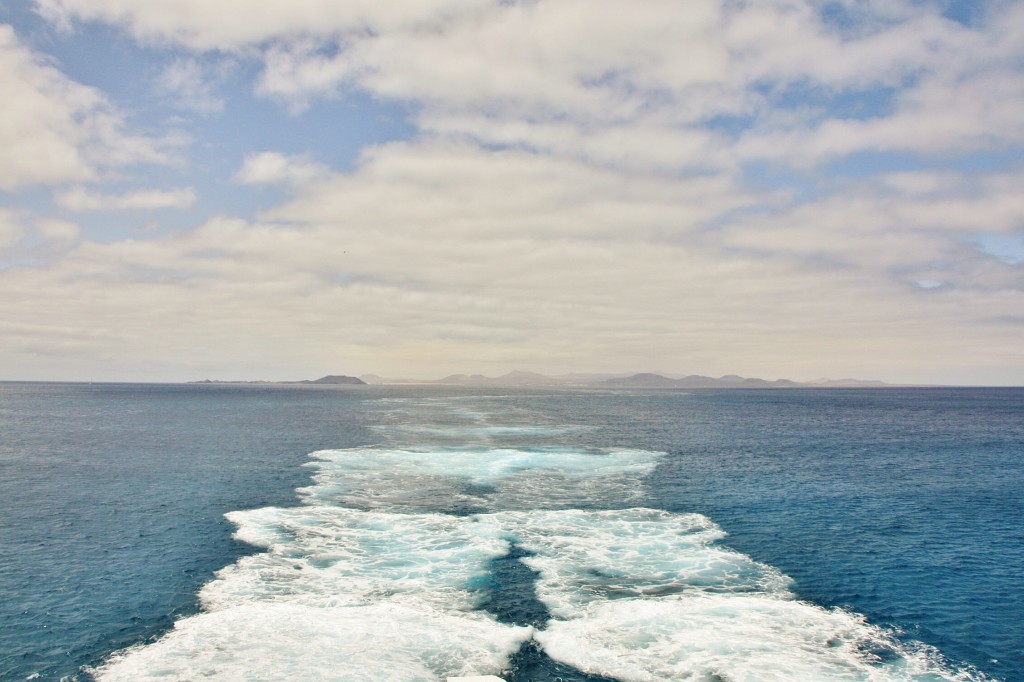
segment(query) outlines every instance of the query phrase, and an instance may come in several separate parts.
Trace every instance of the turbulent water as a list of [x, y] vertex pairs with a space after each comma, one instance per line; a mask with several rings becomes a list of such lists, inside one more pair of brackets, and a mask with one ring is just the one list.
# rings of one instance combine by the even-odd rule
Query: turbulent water
[[[190, 419], [168, 424], [154, 461], [142, 465], [154, 488], [184, 493], [153, 512], [171, 516], [239, 503], [224, 516], [248, 551], [225, 545], [204, 561], [226, 558], [214, 575], [185, 581], [147, 576], [136, 585], [113, 583], [103, 594], [110, 602], [127, 591], [199, 588], [197, 609], [179, 599], [177, 620], [139, 608], [148, 623], [67, 654], [89, 675], [105, 681], [199, 679], [444, 680], [447, 676], [495, 674], [509, 680], [922, 680], [1021, 679], [1021, 510], [1024, 391], [771, 391], [621, 392], [349, 388], [310, 389], [190, 387], [92, 388], [84, 404], [119, 415], [133, 405], [138, 417], [114, 425], [115, 435], [167, 422], [168, 409]], [[20, 618], [12, 662], [0, 671], [23, 677], [68, 674], [33, 640], [32, 619]], [[224, 531], [214, 524], [181, 530], [173, 523], [169, 540], [176, 556]], [[20, 403], [45, 388], [8, 385], [4, 416], [13, 425]], [[271, 440], [225, 454], [216, 448], [244, 428]], [[16, 443], [5, 450], [3, 482], [15, 481], [27, 469]], [[225, 491], [216, 502], [181, 504], [182, 499], [210, 488]], [[48, 390], [80, 407], [83, 396], [67, 385]], [[978, 510], [980, 490], [997, 497], [1001, 512]], [[52, 534], [34, 539], [39, 549], [67, 551]], [[297, 453], [307, 441], [321, 446], [334, 437], [336, 447], [317, 447], [300, 463]], [[174, 456], [185, 460], [180, 471], [151, 471]], [[86, 622], [50, 624], [81, 638]], [[27, 605], [39, 584], [15, 584]], [[146, 497], [143, 489], [119, 489], [126, 496]], [[127, 464], [104, 460], [108, 474]], [[22, 547], [34, 541], [22, 526]]]

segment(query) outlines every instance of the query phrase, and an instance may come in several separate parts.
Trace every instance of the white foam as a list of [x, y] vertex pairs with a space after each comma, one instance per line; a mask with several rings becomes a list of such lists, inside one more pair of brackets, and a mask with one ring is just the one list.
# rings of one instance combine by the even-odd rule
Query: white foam
[[[651, 599], [626, 599], [592, 604], [578, 619], [551, 622], [535, 637], [551, 657], [592, 674], [611, 676], [626, 682], [687, 679], [702, 680], [829, 681], [962, 680], [973, 679], [968, 673], [947, 670], [925, 651], [909, 651], [853, 614], [838, 610], [826, 610], [803, 602], [753, 594], [711, 594], [707, 592]], [[887, 652], [883, 660], [877, 652]]]
[[252, 601], [285, 601], [318, 606], [358, 605], [387, 600], [435, 608], [466, 610], [475, 608], [479, 595], [475, 585], [486, 575], [488, 561], [508, 552], [508, 544], [495, 530], [458, 517], [436, 514], [388, 514], [331, 507], [304, 507], [284, 509], [268, 508], [228, 514], [228, 518], [238, 525], [236, 538], [269, 549], [265, 552], [245, 557], [218, 573], [218, 579], [207, 584], [199, 594], [205, 609], [216, 610]]
[[433, 449], [390, 449], [356, 448], [343, 450], [326, 450], [313, 453], [312, 457], [332, 465], [321, 467], [325, 482], [333, 482], [332, 473], [341, 477], [373, 471], [380, 474], [405, 473], [458, 477], [476, 484], [493, 485], [510, 476], [528, 470], [552, 471], [575, 477], [600, 477], [625, 473], [647, 474], [663, 453], [623, 449], [592, 451], [564, 448], [525, 450], [511, 448], [479, 449], [438, 448]]
[[[479, 441], [482, 447], [374, 447], [314, 452], [313, 485], [299, 490], [304, 506], [233, 512], [227, 517], [237, 525], [236, 538], [265, 549], [224, 569], [199, 593], [205, 612], [182, 620], [157, 642], [116, 653], [96, 673], [101, 680], [263, 680], [306, 679], [412, 681], [498, 674], [522, 643], [533, 635], [551, 657], [584, 671], [630, 682], [684, 679], [709, 682], [748, 680], [967, 680], [969, 673], [945, 670], [925, 649], [909, 650], [857, 615], [798, 602], [789, 591], [790, 580], [774, 569], [717, 544], [726, 534], [705, 516], [634, 508], [663, 453], [621, 449], [490, 447], [486, 442], [540, 437], [568, 427], [492, 424], [488, 413], [427, 400], [406, 411], [392, 407], [381, 419], [394, 421], [393, 432], [421, 439]], [[507, 553], [514, 542], [531, 554], [522, 560], [539, 574], [535, 592], [553, 616], [542, 631], [503, 624], [479, 609], [492, 560]], [[442, 417], [418, 426], [410, 417], [424, 418], [424, 407]]]
[[[390, 513], [317, 506], [290, 509], [270, 508], [229, 514], [241, 538], [267, 549], [223, 570], [201, 593], [206, 613], [183, 620], [156, 643], [116, 654], [97, 672], [101, 680], [238, 679], [436, 680], [452, 676], [500, 673], [512, 653], [532, 634], [552, 658], [590, 673], [632, 682], [663, 680], [968, 680], [972, 676], [945, 669], [924, 651], [910, 651], [856, 615], [796, 601], [788, 589], [788, 579], [771, 568], [716, 544], [725, 534], [705, 516], [647, 509], [510, 511], [468, 516]], [[542, 632], [505, 625], [477, 609], [490, 560], [506, 553], [513, 541], [532, 554], [523, 560], [540, 574], [536, 593], [553, 615]]]
[[101, 680], [224, 679], [438, 680], [453, 675], [499, 672], [533, 630], [501, 624], [477, 608], [489, 561], [509, 551], [494, 527], [472, 519], [434, 514], [388, 514], [330, 507], [268, 508], [228, 514], [238, 526], [236, 537], [267, 549], [222, 570], [200, 593], [205, 613], [176, 622], [175, 629], [151, 645], [130, 649], [111, 658], [97, 673]]
[[292, 603], [253, 603], [183, 619], [171, 631], [155, 643], [119, 652], [94, 672], [102, 682], [144, 682], [152, 680], [313, 680], [411, 682], [442, 680], [450, 676], [500, 673], [510, 656], [530, 634], [530, 629], [504, 626], [478, 613], [454, 613], [415, 609], [389, 602], [362, 606], [320, 608]]
[[678, 514], [652, 509], [625, 509], [601, 511], [565, 510], [560, 511], [508, 512], [493, 515], [488, 519], [532, 555], [522, 561], [541, 574], [536, 587], [538, 595], [556, 618], [579, 618], [595, 600], [666, 596], [674, 594], [704, 592], [761, 593], [787, 597], [789, 580], [774, 569], [739, 553], [714, 545], [725, 535], [718, 526], [700, 514]]
[[611, 676], [628, 682], [660, 680], [938, 680], [971, 679], [968, 673], [944, 669], [925, 649], [907, 649], [856, 615], [840, 610], [828, 610], [796, 600], [788, 589], [789, 580], [774, 569], [741, 554], [714, 545], [725, 534], [704, 516], [645, 509], [610, 511], [562, 511], [512, 512], [490, 515], [481, 522], [495, 524], [533, 555], [522, 560], [540, 573], [536, 592], [554, 617], [535, 637], [551, 657], [592, 674]]
[[643, 480], [655, 467], [663, 453], [637, 450], [615, 449], [597, 451], [563, 448], [529, 450], [512, 448], [476, 449], [453, 448], [405, 449], [385, 448], [344, 449], [314, 452], [315, 485], [299, 491], [308, 500], [367, 509], [402, 510], [444, 510], [458, 507], [482, 510], [547, 507], [556, 508], [615, 503], [626, 505], [636, 502], [643, 495]]
[[426, 436], [463, 443], [478, 441], [490, 441], [502, 438], [532, 438], [556, 436], [568, 433], [592, 430], [594, 427], [567, 425], [555, 426], [519, 425], [486, 426], [451, 426], [447, 427], [401, 424], [396, 425], [378, 426], [372, 428], [390, 434], [396, 431], [421, 437]]

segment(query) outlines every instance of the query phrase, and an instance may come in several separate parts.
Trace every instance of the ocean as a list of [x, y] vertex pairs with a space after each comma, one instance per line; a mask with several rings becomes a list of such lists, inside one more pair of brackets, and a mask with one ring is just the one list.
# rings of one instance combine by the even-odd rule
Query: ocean
[[444, 680], [445, 676], [496, 674], [509, 681], [1024, 680], [1024, 389], [942, 388], [915, 389], [649, 390], [339, 386], [0, 383], [0, 680]]

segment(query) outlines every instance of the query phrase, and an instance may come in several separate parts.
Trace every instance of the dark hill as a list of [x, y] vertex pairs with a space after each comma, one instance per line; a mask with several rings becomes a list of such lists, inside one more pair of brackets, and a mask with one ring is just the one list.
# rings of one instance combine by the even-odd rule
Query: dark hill
[[356, 377], [341, 375], [328, 375], [316, 380], [307, 380], [300, 382], [307, 384], [341, 384], [364, 385], [367, 383]]

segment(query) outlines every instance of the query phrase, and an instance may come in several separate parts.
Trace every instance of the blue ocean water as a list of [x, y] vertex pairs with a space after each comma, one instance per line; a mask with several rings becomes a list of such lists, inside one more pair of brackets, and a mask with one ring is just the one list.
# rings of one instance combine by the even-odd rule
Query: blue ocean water
[[456, 674], [499, 673], [507, 680], [1024, 679], [1024, 389], [923, 389], [624, 391], [394, 387], [6, 384], [0, 391], [0, 679], [277, 679], [430, 680]]

